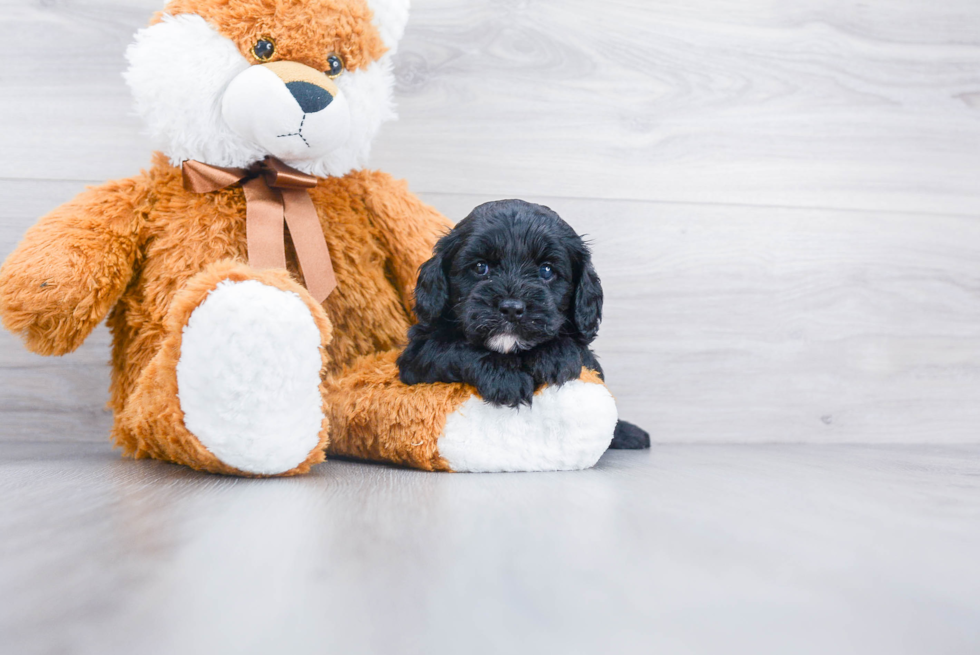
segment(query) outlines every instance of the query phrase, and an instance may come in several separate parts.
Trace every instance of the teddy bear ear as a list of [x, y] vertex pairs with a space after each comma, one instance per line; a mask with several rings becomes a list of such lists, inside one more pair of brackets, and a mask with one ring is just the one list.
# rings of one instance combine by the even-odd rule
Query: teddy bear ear
[[374, 15], [374, 22], [379, 31], [383, 41], [390, 54], [396, 50], [397, 45], [403, 34], [408, 19], [410, 0], [367, 0]]

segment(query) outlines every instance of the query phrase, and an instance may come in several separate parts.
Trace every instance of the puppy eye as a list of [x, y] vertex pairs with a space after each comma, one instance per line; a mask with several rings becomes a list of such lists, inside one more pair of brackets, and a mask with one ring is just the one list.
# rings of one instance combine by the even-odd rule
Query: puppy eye
[[489, 266], [484, 262], [477, 262], [473, 267], [474, 272], [479, 276], [486, 276], [489, 270]]
[[328, 68], [325, 72], [326, 75], [331, 78], [337, 78], [345, 69], [343, 60], [338, 54], [330, 54], [327, 58], [327, 62]]
[[256, 42], [251, 49], [251, 53], [257, 61], [264, 62], [269, 61], [275, 53], [275, 41], [270, 37], [263, 37]]
[[543, 280], [549, 280], [553, 278], [554, 274], [553, 267], [548, 263], [543, 263], [539, 268], [539, 275]]

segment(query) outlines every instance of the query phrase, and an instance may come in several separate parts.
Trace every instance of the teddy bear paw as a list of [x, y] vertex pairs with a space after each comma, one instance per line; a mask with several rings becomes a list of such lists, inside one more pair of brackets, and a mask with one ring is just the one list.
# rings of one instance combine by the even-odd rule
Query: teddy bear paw
[[578, 470], [592, 467], [609, 446], [618, 416], [615, 400], [604, 385], [574, 379], [560, 386], [546, 387], [534, 395], [532, 406], [507, 407], [491, 404], [474, 395], [448, 416], [443, 432], [438, 441], [438, 451], [454, 471], [462, 472]]
[[194, 311], [183, 331], [177, 374], [179, 400], [186, 428], [223, 463], [249, 473], [271, 475], [285, 472], [302, 463], [317, 446], [324, 418], [320, 388], [321, 335], [311, 314], [297, 294], [250, 280], [235, 282], [227, 280], [218, 284]]

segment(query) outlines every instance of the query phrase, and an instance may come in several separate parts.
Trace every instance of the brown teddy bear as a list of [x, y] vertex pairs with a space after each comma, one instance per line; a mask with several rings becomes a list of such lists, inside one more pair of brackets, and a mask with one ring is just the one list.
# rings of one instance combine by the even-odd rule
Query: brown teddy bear
[[412, 321], [412, 294], [418, 269], [450, 222], [385, 173], [363, 169], [372, 139], [383, 122], [393, 116], [391, 56], [408, 17], [408, 0], [171, 0], [129, 48], [126, 78], [141, 114], [161, 149], [147, 172], [90, 189], [41, 219], [0, 269], [0, 319], [35, 352], [52, 356], [72, 352], [106, 316], [113, 336], [111, 402], [115, 417], [112, 439], [128, 456], [157, 458], [212, 472], [256, 476], [301, 474], [329, 454], [396, 463], [429, 470], [553, 470], [591, 467], [609, 444], [617, 416], [612, 396], [592, 371], [560, 387], [540, 390], [531, 408], [513, 409], [485, 404], [470, 386], [447, 384], [404, 386], [393, 363]]

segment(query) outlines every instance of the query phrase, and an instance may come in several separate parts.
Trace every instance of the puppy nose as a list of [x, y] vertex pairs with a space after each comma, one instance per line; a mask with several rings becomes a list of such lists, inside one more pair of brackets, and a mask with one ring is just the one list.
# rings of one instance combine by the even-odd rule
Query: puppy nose
[[333, 96], [325, 89], [308, 82], [302, 81], [294, 81], [286, 83], [286, 87], [305, 113], [315, 113], [320, 111], [327, 107], [333, 100]]
[[506, 320], [513, 322], [518, 320], [522, 317], [526, 307], [524, 302], [514, 299], [505, 299], [499, 303], [499, 310]]

